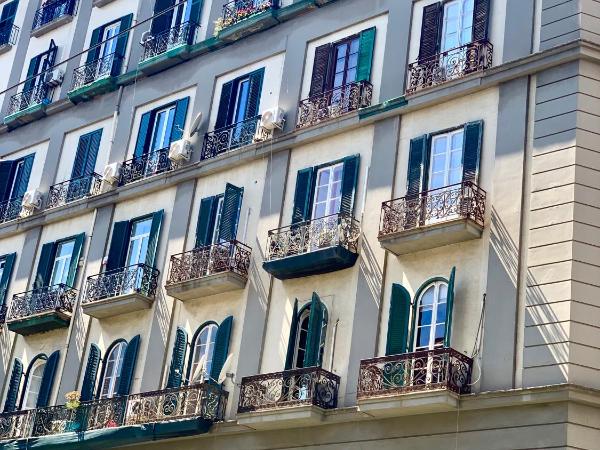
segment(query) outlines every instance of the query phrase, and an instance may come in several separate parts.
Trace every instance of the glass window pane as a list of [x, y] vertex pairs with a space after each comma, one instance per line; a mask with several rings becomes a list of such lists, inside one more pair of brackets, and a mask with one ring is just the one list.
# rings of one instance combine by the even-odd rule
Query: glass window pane
[[359, 49], [359, 40], [360, 39], [356, 38], [352, 40], [350, 50], [351, 53], [357, 53]]
[[430, 329], [429, 325], [418, 329], [417, 344], [418, 347], [429, 347]]

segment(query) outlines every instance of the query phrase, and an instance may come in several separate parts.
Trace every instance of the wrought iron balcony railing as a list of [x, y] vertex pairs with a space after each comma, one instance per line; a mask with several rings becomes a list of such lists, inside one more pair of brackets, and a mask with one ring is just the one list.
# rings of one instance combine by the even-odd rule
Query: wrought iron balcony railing
[[299, 104], [298, 119], [296, 127], [301, 128], [309, 127], [328, 120], [333, 119], [371, 105], [373, 93], [373, 86], [367, 81], [361, 81], [359, 82], [353, 82], [323, 93], [300, 101]]
[[195, 43], [196, 38], [199, 27], [194, 21], [188, 21], [163, 32], [152, 36], [142, 44], [143, 50], [141, 61], [145, 61], [151, 58], [164, 53], [174, 48], [184, 45], [190, 45]]
[[47, 209], [58, 207], [86, 197], [97, 195], [101, 192], [102, 181], [102, 177], [95, 173], [60, 183], [51, 186], [48, 194]]
[[0, 203], [0, 223], [11, 221], [19, 218], [22, 209], [22, 205], [23, 197], [19, 197]]
[[8, 412], [0, 413], [0, 441], [9, 440], [21, 439], [30, 435], [32, 416], [33, 411], [26, 410], [22, 411]]
[[226, 242], [199, 248], [183, 253], [171, 256], [169, 276], [167, 281], [167, 285], [171, 285], [197, 279], [224, 272], [233, 272], [247, 278], [250, 262], [251, 248], [235, 240], [230, 242]]
[[74, 69], [71, 91], [75, 90], [83, 87], [103, 78], [111, 77], [120, 73], [121, 65], [123, 60], [122, 56], [113, 53]]
[[[8, 306], [5, 304], [4, 304], [0, 306], [0, 325], [4, 324], [6, 321], [7, 314], [8, 310]], [[4, 291], [5, 293], [5, 288]]]
[[49, 104], [51, 101], [53, 93], [53, 88], [43, 83], [40, 83], [32, 88], [14, 95], [10, 98], [8, 110], [8, 114], [9, 116], [37, 105], [44, 104]]
[[203, 146], [201, 154], [201, 160], [213, 158], [232, 150], [251, 144], [256, 140], [264, 140], [270, 136], [266, 134], [257, 139], [257, 132], [268, 133], [259, 127], [261, 117], [260, 115], [241, 122], [221, 128], [205, 134]]
[[278, 0], [234, 0], [227, 3], [223, 6], [223, 13], [222, 17], [218, 22], [218, 28], [220, 30], [242, 21], [250, 17], [271, 9], [277, 8], [279, 3]]
[[469, 181], [459, 184], [424, 192], [415, 196], [409, 196], [383, 203], [379, 235], [380, 239], [391, 234], [459, 219], [471, 219], [483, 228], [486, 203], [486, 192], [474, 183]]
[[7, 322], [11, 322], [46, 313], [54, 312], [71, 313], [77, 296], [77, 291], [71, 287], [64, 284], [49, 286], [36, 289], [27, 292], [14, 295], [12, 299], [7, 317]]
[[239, 413], [282, 408], [295, 406], [312, 405], [327, 409], [336, 409], [340, 377], [318, 367], [312, 367], [269, 374], [246, 377], [242, 378], [238, 408]]
[[54, 1], [46, 2], [36, 11], [33, 22], [32, 29], [33, 31], [64, 16], [71, 16], [75, 14], [77, 0], [56, 0]]
[[349, 215], [340, 213], [313, 220], [302, 222], [289, 226], [269, 231], [265, 259], [269, 261], [309, 253], [331, 247], [341, 246], [354, 253], [358, 253], [358, 242], [360, 235], [360, 227], [359, 222]]
[[137, 181], [165, 172], [169, 171], [173, 169], [173, 165], [171, 161], [168, 157], [169, 149], [165, 148], [133, 158], [124, 162], [121, 167], [119, 184], [122, 186]]
[[466, 394], [470, 392], [470, 388], [473, 360], [466, 356], [450, 348], [437, 349], [371, 359], [361, 361], [359, 373], [359, 378], [357, 399], [403, 394], [418, 391], [447, 390], [460, 394]]
[[458, 79], [470, 74], [491, 68], [493, 64], [493, 46], [488, 40], [480, 40], [441, 53], [427, 59], [411, 63], [408, 68], [409, 78], [406, 93], [412, 94], [420, 90], [434, 86], [453, 80]]
[[18, 26], [12, 25], [8, 25], [0, 28], [0, 47], [7, 45], [16, 45], [18, 35], [20, 30]]
[[92, 303], [104, 299], [135, 293], [151, 298], [155, 296], [160, 272], [156, 269], [145, 264], [138, 264], [127, 267], [113, 270], [92, 276], [88, 277], [87, 282], [85, 295], [83, 299], [83, 303]]

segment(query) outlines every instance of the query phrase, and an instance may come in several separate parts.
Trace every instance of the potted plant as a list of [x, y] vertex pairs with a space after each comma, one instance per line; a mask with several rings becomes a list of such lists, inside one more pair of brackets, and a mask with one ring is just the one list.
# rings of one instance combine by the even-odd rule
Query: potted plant
[[81, 430], [81, 425], [80, 414], [78, 414], [78, 410], [81, 404], [80, 400], [81, 394], [77, 391], [72, 391], [65, 394], [66, 403], [65, 404], [65, 408], [70, 411], [70, 415], [71, 419], [67, 422], [65, 427], [65, 431], [69, 431], [76, 432]]

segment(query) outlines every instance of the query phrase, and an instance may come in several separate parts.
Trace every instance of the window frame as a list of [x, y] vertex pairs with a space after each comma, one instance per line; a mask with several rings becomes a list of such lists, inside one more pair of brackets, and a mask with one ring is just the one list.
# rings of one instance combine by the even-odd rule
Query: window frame
[[[459, 183], [462, 182], [463, 175], [464, 145], [464, 140], [465, 136], [464, 127], [459, 127], [439, 132], [431, 135], [428, 150], [429, 154], [428, 157], [429, 161], [427, 185], [425, 191], [436, 189], [442, 189], [445, 187], [451, 186], [458, 183], [450, 183], [448, 177], [449, 179], [451, 156], [452, 152], [451, 143], [454, 136], [462, 133], [461, 147], [460, 148], [461, 158], [460, 171], [461, 175]], [[433, 171], [434, 165], [433, 161], [435, 144], [436, 139], [439, 139], [446, 136], [447, 142], [445, 152], [446, 162], [445, 160], [444, 175], [444, 185], [436, 188], [432, 188], [431, 184], [433, 177]]]
[[[446, 325], [446, 317], [442, 323], [437, 321], [438, 308], [441, 303], [439, 300], [439, 287], [445, 284], [446, 290], [446, 295], [443, 304], [447, 307], [447, 301], [449, 281], [441, 277], [437, 277], [427, 281], [420, 287], [415, 296], [413, 324], [414, 335], [412, 337], [412, 347], [414, 351], [430, 351], [435, 349], [444, 347], [445, 332], [440, 344], [435, 344], [435, 329], [439, 326], [443, 325], [445, 331]], [[427, 348], [418, 345], [420, 324], [421, 314], [421, 303], [424, 296], [433, 286], [434, 290], [434, 296], [431, 309], [432, 313], [431, 316], [432, 320], [428, 326], [430, 328]]]
[[[299, 349], [303, 321], [307, 321], [306, 337], [308, 338], [308, 332], [310, 328], [310, 323], [311, 301], [308, 301], [298, 312], [297, 318], [298, 317], [296, 333], [296, 342], [294, 343], [294, 347], [293, 370], [304, 368], [304, 356], [303, 356], [301, 367], [298, 363]], [[326, 335], [329, 319], [328, 314], [328, 310], [325, 304], [321, 300], [321, 304], [323, 309], [323, 319], [320, 336], [319, 353], [319, 367], [322, 367], [325, 347], [326, 339]], [[303, 355], [306, 354], [306, 346], [305, 346]]]
[[[216, 339], [219, 328], [219, 324], [213, 321], [208, 321], [199, 326], [190, 342], [190, 356], [188, 361], [187, 374], [187, 384], [192, 385], [206, 381], [206, 377], [210, 378], [210, 372], [212, 368], [212, 363], [216, 346]], [[196, 348], [199, 347], [198, 342], [204, 330], [214, 330], [212, 333], [209, 331], [208, 338], [214, 338], [211, 346], [211, 341], [207, 339], [207, 341], [205, 353], [211, 352], [210, 359], [210, 368], [208, 364], [208, 355], [205, 366], [206, 370], [199, 380], [194, 380], [194, 372], [195, 370], [194, 365], [198, 363], [202, 357], [198, 352], [198, 359], [196, 353]]]
[[[148, 246], [147, 244], [146, 248], [146, 254], [142, 259], [144, 262], [139, 262], [141, 261], [139, 257], [143, 246], [143, 239], [147, 238], [149, 244], [152, 228], [152, 222], [153, 218], [150, 214], [150, 216], [144, 216], [134, 219], [130, 221], [130, 227], [129, 236], [127, 242], [127, 252], [125, 260], [125, 267], [130, 267], [134, 265], [144, 264], [147, 254]], [[136, 241], [141, 236], [141, 241], [137, 257], [138, 263], [130, 264], [131, 251], [132, 249], [131, 247], [133, 239], [133, 235], [134, 229], [136, 224], [141, 223], [147, 221], [150, 223], [150, 227], [148, 233], [136, 236]]]
[[[75, 244], [76, 238], [72, 237], [57, 241], [54, 243], [55, 247], [54, 258], [52, 265], [52, 269], [50, 273], [49, 286], [59, 285], [62, 284], [66, 284], [68, 277], [71, 263], [73, 256], [73, 252], [75, 248]], [[58, 261], [67, 261], [62, 268], [62, 277], [60, 278], [65, 278], [66, 281], [54, 282], [55, 272]], [[57, 256], [62, 245], [68, 244], [71, 243], [72, 247], [70, 255], [67, 257], [63, 257]]]
[[[102, 363], [102, 370], [98, 388], [97, 397], [99, 400], [114, 398], [117, 394], [121, 377], [124, 359], [128, 344], [126, 340], [120, 339], [111, 344]], [[116, 349], [119, 349], [119, 353], [115, 361], [115, 364], [111, 374], [107, 375], [107, 366], [110, 358]], [[109, 383], [109, 387], [106, 396], [103, 394], [104, 386], [107, 380]]]
[[[48, 358], [46, 354], [37, 354], [30, 363], [26, 372], [22, 391], [19, 409], [24, 410], [31, 410], [36, 408], [44, 373]], [[33, 373], [38, 368], [42, 367], [41, 375], [39, 381], [39, 388], [35, 398], [35, 406], [28, 407], [27, 404], [29, 398]]]
[[[439, 40], [439, 48], [441, 53], [466, 45], [473, 42], [473, 31], [474, 21], [471, 19], [471, 36], [468, 42], [461, 42], [462, 39], [463, 23], [465, 17], [464, 12], [465, 11], [464, 7], [466, 2], [473, 2], [473, 7], [471, 13], [471, 17], [473, 17], [475, 8], [475, 4], [474, 0], [447, 0], [443, 2], [442, 15], [441, 19], [442, 23]], [[445, 48], [445, 43], [447, 27], [447, 7], [453, 3], [459, 3], [459, 11], [457, 27], [458, 41], [458, 45], [453, 47]]]
[[[342, 196], [343, 196], [342, 188], [344, 167], [344, 161], [338, 161], [331, 164], [320, 166], [315, 169], [315, 173], [313, 189], [312, 207], [311, 214], [311, 220], [317, 220], [326, 217], [338, 214], [340, 213]], [[320, 217], [315, 217], [317, 203], [324, 203], [322, 202], [317, 202], [318, 190], [319, 184], [318, 186], [319, 175], [327, 169], [330, 173], [330, 177], [327, 186], [327, 193], [325, 203], [325, 214]], [[339, 167], [341, 170], [341, 175], [339, 181], [339, 186], [340, 186], [338, 207], [336, 212], [328, 212], [331, 203], [336, 197], [332, 197], [332, 187], [335, 182], [333, 177], [335, 169]]]
[[[349, 83], [356, 81], [356, 74], [358, 70], [358, 58], [360, 54], [360, 33], [356, 33], [347, 37], [331, 43], [329, 58], [329, 66], [331, 69], [328, 74], [326, 86], [324, 92], [340, 88], [347, 85]], [[343, 82], [340, 86], [334, 87], [337, 64], [337, 48], [343, 45], [347, 45], [343, 75]], [[357, 42], [357, 63], [355, 67], [356, 71], [354, 80], [350, 82], [347, 81], [348, 64], [352, 53], [350, 53], [352, 42], [356, 40]]]

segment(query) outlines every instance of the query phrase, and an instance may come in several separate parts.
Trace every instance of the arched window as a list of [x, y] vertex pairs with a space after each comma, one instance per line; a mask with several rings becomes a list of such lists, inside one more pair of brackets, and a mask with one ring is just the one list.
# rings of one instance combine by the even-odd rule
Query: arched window
[[[298, 318], [294, 358], [294, 368], [304, 368], [306, 365], [306, 355], [308, 343], [309, 330], [311, 326], [310, 320], [311, 312], [311, 302], [302, 308], [298, 314]], [[319, 326], [320, 328], [320, 336], [318, 340], [319, 344], [317, 363], [318, 367], [322, 364], [325, 344], [326, 331], [328, 319], [327, 320], [328, 315], [327, 310], [321, 302], [322, 314], [322, 319]]]
[[119, 385], [125, 352], [128, 344], [122, 340], [114, 343], [107, 354], [103, 369], [99, 397], [101, 399], [111, 398], [116, 395]]
[[[217, 332], [219, 327], [214, 323], [208, 323], [199, 328], [192, 342], [191, 351], [192, 349], [192, 356], [189, 363], [188, 370], [188, 375], [189, 383], [193, 384], [202, 382], [208, 378], [211, 372]], [[203, 363], [204, 371], [200, 365], [204, 357], [205, 358]]]
[[416, 325], [414, 347], [416, 351], [425, 350], [430, 350], [444, 345], [445, 338], [448, 283], [442, 280], [436, 280], [423, 288], [418, 298], [416, 314]]
[[23, 391], [22, 404], [22, 409], [32, 409], [36, 408], [43, 377], [44, 370], [46, 365], [47, 359], [46, 355], [38, 355], [31, 363], [26, 373], [25, 386]]

